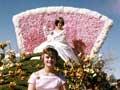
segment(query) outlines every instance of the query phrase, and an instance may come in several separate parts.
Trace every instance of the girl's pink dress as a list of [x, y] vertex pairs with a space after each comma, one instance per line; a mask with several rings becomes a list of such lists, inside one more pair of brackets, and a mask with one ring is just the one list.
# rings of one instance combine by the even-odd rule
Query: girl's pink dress
[[28, 82], [30, 84], [34, 84], [35, 85], [35, 89], [38, 90], [59, 90], [60, 86], [64, 84], [65, 84], [65, 79], [63, 79], [63, 78], [51, 73], [49, 75], [45, 74], [45, 72], [43, 68], [42, 70], [32, 73], [32, 74], [29, 79]]

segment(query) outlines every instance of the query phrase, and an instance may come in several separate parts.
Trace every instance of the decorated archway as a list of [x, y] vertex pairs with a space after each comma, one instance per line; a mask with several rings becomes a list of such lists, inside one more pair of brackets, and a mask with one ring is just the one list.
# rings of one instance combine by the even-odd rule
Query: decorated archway
[[67, 35], [66, 35], [69, 45], [73, 47], [74, 48], [76, 48], [73, 43], [74, 40], [75, 42], [75, 43], [79, 48], [79, 46], [83, 48], [83, 52], [87, 55], [93, 55], [99, 52], [100, 49], [103, 43], [112, 24], [112, 20], [105, 16], [95, 11], [90, 10], [81, 8], [67, 7], [59, 6], [55, 6], [53, 7], [45, 7], [29, 10], [26, 11], [13, 16], [13, 21], [16, 33], [18, 45], [20, 50], [24, 50], [28, 52], [32, 52], [34, 48], [44, 41], [46, 39], [43, 34], [43, 26], [48, 25], [52, 28], [54, 28], [53, 24], [55, 19], [58, 17], [63, 17], [65, 21], [65, 27], [64, 27], [67, 32]]

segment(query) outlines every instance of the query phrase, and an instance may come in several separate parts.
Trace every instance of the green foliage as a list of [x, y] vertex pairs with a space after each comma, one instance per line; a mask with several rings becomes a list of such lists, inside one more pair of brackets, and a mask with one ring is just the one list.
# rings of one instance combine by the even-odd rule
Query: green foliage
[[[27, 81], [31, 73], [34, 72], [43, 67], [42, 61], [41, 63], [39, 60], [29, 60], [25, 61], [27, 60], [23, 61], [21, 63], [21, 61], [15, 64], [13, 67], [7, 68], [0, 72], [4, 73], [3, 74], [3, 78], [4, 80], [2, 84], [0, 84], [0, 90], [11, 90], [10, 85], [11, 82], [15, 82], [15, 87], [12, 88], [12, 90], [27, 90]], [[20, 66], [17, 65], [21, 64], [20, 65]]]
[[[56, 69], [57, 72], [60, 73], [64, 74], [65, 78], [66, 78], [69, 90], [81, 90], [90, 89], [94, 90], [94, 88], [99, 88], [96, 90], [109, 90], [110, 86], [110, 85], [106, 78], [106, 74], [101, 70], [102, 66], [101, 63], [92, 64], [89, 60], [85, 61], [83, 61], [83, 63], [79, 65], [76, 65], [74, 62], [72, 66], [71, 66], [64, 63], [63, 60], [58, 60], [58, 61], [56, 65], [57, 68]], [[0, 80], [0, 90], [27, 90], [28, 85], [27, 82], [29, 77], [33, 72], [37, 71], [42, 68], [43, 68], [43, 64], [42, 61], [38, 60], [30, 60], [30, 56], [26, 58], [21, 58], [21, 60], [17, 62], [12, 66], [5, 69], [1, 71]], [[106, 88], [108, 89], [105, 89]]]

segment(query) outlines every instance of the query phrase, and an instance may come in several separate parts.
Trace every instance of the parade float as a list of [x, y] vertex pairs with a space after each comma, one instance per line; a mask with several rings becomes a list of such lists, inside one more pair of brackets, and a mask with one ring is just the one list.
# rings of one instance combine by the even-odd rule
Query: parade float
[[[57, 67], [58, 74], [59, 73], [63, 73], [65, 76], [67, 80], [69, 90], [85, 90], [90, 89], [94, 90], [96, 87], [96, 90], [107, 90], [104, 88], [110, 88], [110, 84], [108, 80], [107, 79], [107, 74], [103, 72], [102, 68], [104, 64], [101, 57], [98, 55], [100, 49], [103, 44], [112, 25], [112, 20], [105, 16], [95, 11], [94, 11], [87, 9], [81, 8], [67, 7], [59, 6], [55, 6], [53, 7], [43, 7], [35, 9], [29, 10], [23, 12], [13, 16], [13, 22], [15, 29], [20, 55], [19, 60], [13, 63], [13, 65], [8, 65], [5, 69], [4, 68], [0, 74], [0, 84], [1, 84], [0, 88], [4, 88], [7, 87], [11, 88], [15, 90], [23, 90], [27, 88], [27, 81], [30, 74], [35, 71], [43, 67], [43, 65], [41, 61], [35, 60], [30, 60], [30, 58], [40, 55], [38, 54], [33, 53], [34, 48], [44, 41], [46, 40], [46, 39], [43, 33], [43, 28], [46, 24], [47, 25], [53, 30], [54, 26], [54, 22], [57, 17], [63, 17], [65, 21], [65, 25], [64, 28], [67, 32], [66, 37], [67, 37], [67, 41], [71, 47], [72, 47], [76, 54], [82, 53], [78, 55], [80, 59], [81, 64], [77, 65], [73, 63], [73, 66], [69, 66], [61, 60], [59, 60]], [[15, 57], [11, 57], [14, 58], [15, 60]]]

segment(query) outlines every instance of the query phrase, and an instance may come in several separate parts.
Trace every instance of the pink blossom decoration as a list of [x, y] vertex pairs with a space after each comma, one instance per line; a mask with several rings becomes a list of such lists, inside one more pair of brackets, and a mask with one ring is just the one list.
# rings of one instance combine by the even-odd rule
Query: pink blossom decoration
[[[24, 50], [28, 52], [32, 52], [34, 48], [46, 40], [45, 36], [43, 34], [43, 28], [46, 24], [47, 25], [52, 28], [53, 31], [54, 27], [54, 22], [57, 17], [63, 17], [65, 21], [65, 25], [64, 29], [66, 30], [67, 43], [68, 42], [70, 46], [74, 48], [73, 41], [74, 40], [81, 40], [84, 44], [85, 45], [84, 52], [86, 54], [90, 54], [96, 52], [93, 50], [97, 49], [96, 53], [98, 50], [99, 52], [99, 47], [102, 45], [105, 35], [100, 34], [106, 32], [109, 30], [107, 27], [110, 27], [111, 23], [108, 18], [106, 17], [102, 17], [102, 15], [96, 12], [96, 13], [92, 11], [84, 9], [83, 10], [81, 9], [69, 7], [58, 7], [57, 6], [58, 10], [54, 11], [55, 10], [50, 9], [50, 7], [46, 7], [46, 9], [44, 10], [40, 8], [36, 10], [36, 9], [24, 12], [18, 15], [15, 15], [13, 19], [17, 36], [18, 44], [19, 44], [19, 48]], [[68, 8], [73, 9], [73, 12], [69, 12]], [[100, 42], [98, 43], [96, 42], [100, 40]], [[52, 8], [56, 8], [56, 7], [52, 7]], [[107, 26], [106, 28], [106, 24], [108, 24]], [[109, 21], [110, 23], [108, 23]]]

